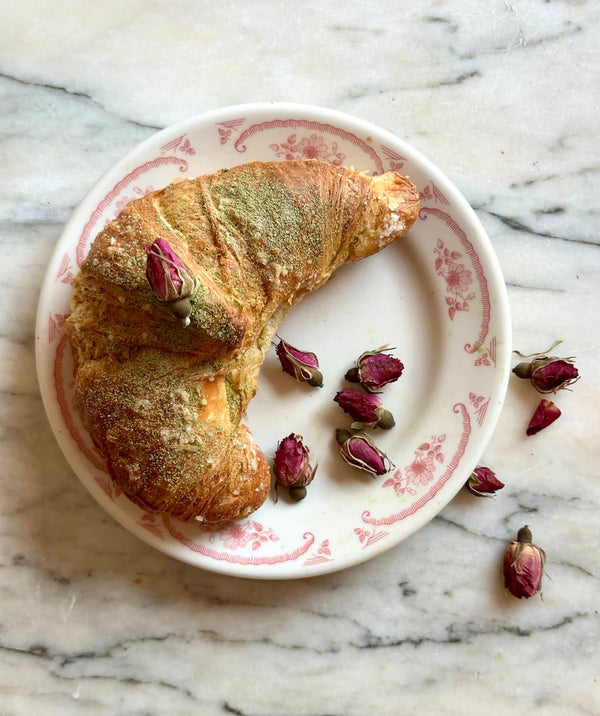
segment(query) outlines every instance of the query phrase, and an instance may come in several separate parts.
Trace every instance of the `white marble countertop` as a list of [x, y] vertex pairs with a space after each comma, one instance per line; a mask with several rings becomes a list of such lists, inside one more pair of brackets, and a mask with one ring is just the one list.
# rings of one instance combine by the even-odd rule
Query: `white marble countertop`
[[[599, 337], [600, 269], [598, 200], [599, 17], [597, 4], [589, 1], [495, 0], [426, 0], [421, 3], [364, 2], [246, 3], [240, 0], [106, 3], [25, 0], [0, 7], [0, 287], [1, 483], [0, 532], [0, 714], [187, 714], [263, 716], [398, 714], [596, 714], [600, 712], [599, 620], [600, 532]], [[212, 574], [172, 560], [130, 535], [95, 503], [67, 465], [48, 426], [34, 366], [34, 317], [45, 267], [66, 220], [87, 191], [116, 160], [157, 129], [214, 107], [264, 100], [297, 101], [335, 108], [374, 122], [406, 139], [443, 169], [468, 198], [489, 233], [505, 275], [512, 313], [514, 346], [526, 352], [542, 350], [561, 337], [565, 354], [576, 356], [582, 380], [555, 398], [564, 413], [554, 425], [531, 439], [523, 431], [538, 397], [525, 383], [512, 378], [501, 420], [483, 459], [507, 485], [494, 501], [461, 494], [433, 521], [407, 541], [369, 563], [331, 575], [288, 582], [249, 581]], [[506, 544], [526, 522], [548, 557], [543, 599], [517, 600], [502, 590], [501, 559]]]

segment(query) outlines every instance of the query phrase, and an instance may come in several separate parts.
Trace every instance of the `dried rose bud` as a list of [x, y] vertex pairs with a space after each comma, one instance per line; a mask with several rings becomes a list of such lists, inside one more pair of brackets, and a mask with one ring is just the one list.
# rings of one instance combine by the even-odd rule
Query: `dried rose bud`
[[343, 389], [336, 394], [334, 401], [338, 403], [343, 410], [352, 417], [354, 421], [351, 426], [354, 429], [362, 429], [368, 427], [374, 427], [378, 426], [384, 429], [390, 429], [396, 424], [391, 413], [382, 407], [382, 401], [379, 396], [352, 389]]
[[527, 428], [526, 433], [529, 436], [534, 435], [554, 422], [561, 414], [560, 410], [553, 402], [546, 399], [542, 399], [539, 404]]
[[297, 380], [302, 382], [306, 382], [313, 387], [322, 387], [323, 383], [323, 378], [321, 373], [318, 369], [319, 363], [317, 356], [313, 353], [300, 350], [280, 339], [280, 341], [276, 347], [276, 352], [281, 364], [283, 370]]
[[366, 352], [361, 355], [356, 363], [356, 367], [349, 370], [345, 376], [348, 381], [361, 383], [365, 389], [372, 393], [377, 391], [387, 384], [394, 382], [401, 376], [404, 369], [403, 363], [398, 359], [388, 354], [383, 352], [383, 348], [378, 350]]
[[194, 275], [173, 250], [165, 239], [157, 238], [152, 245], [145, 247], [147, 259], [146, 277], [155, 295], [160, 301], [169, 303], [172, 311], [176, 317], [180, 318], [185, 326], [189, 325], [192, 307], [190, 299], [196, 290], [197, 283]]
[[[541, 354], [524, 355], [518, 351], [514, 351], [520, 356], [532, 358], [530, 362], [519, 363], [512, 371], [517, 377], [530, 380], [533, 386], [542, 394], [554, 393], [571, 385], [579, 379], [579, 373], [575, 366], [573, 357], [560, 358]], [[549, 350], [554, 348], [561, 342], [557, 340]]]
[[493, 496], [493, 494], [505, 486], [496, 476], [493, 471], [486, 467], [476, 467], [469, 478], [466, 484], [467, 489], [475, 495], [484, 497]]
[[382, 451], [378, 449], [370, 438], [365, 434], [352, 434], [347, 431], [341, 430], [336, 430], [336, 438], [340, 446], [340, 452], [345, 461], [352, 466], [370, 473], [373, 477], [387, 473], [393, 466], [390, 460]]
[[313, 469], [310, 464], [310, 454], [308, 449], [304, 444], [301, 436], [291, 433], [288, 437], [284, 438], [278, 445], [275, 456], [274, 469], [277, 483], [289, 488], [290, 495], [296, 502], [306, 497], [306, 486], [311, 483], [315, 475], [317, 466]]
[[519, 530], [516, 541], [511, 541], [505, 552], [503, 565], [505, 586], [516, 598], [528, 598], [534, 596], [540, 590], [546, 557], [544, 550], [532, 544], [532, 535], [530, 529], [526, 526]]

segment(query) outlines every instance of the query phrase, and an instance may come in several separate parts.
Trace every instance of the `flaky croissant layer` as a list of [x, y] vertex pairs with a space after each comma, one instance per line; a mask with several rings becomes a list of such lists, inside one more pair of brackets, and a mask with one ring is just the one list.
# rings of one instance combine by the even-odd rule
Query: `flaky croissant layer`
[[[264, 163], [254, 162], [193, 179], [174, 182], [164, 189], [129, 203], [117, 218], [97, 236], [74, 284], [71, 315], [67, 322], [74, 357], [76, 400], [85, 425], [105, 459], [110, 475], [133, 501], [150, 511], [163, 512], [183, 520], [211, 523], [244, 518], [265, 501], [270, 485], [269, 466], [241, 419], [256, 390], [258, 372], [278, 325], [303, 295], [321, 286], [340, 265], [371, 255], [406, 233], [418, 215], [418, 192], [409, 179], [394, 172], [375, 177], [315, 160]], [[146, 248], [158, 237], [166, 239], [198, 281], [187, 328], [153, 294], [146, 277]]]

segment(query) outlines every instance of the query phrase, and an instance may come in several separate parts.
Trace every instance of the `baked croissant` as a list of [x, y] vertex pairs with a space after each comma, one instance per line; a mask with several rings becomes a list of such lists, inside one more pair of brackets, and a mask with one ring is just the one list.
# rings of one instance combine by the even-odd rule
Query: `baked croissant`
[[[191, 180], [181, 180], [131, 203], [96, 238], [75, 280], [68, 329], [74, 358], [76, 400], [83, 422], [106, 461], [110, 475], [130, 499], [149, 511], [165, 513], [182, 520], [213, 523], [244, 518], [263, 503], [271, 485], [269, 465], [241, 419], [256, 390], [259, 369], [279, 324], [301, 296], [321, 286], [338, 266], [371, 255], [407, 232], [418, 214], [418, 192], [409, 179], [394, 172], [369, 178], [360, 172], [314, 160], [247, 164]], [[174, 317], [166, 303], [157, 300], [146, 278], [146, 248], [159, 236], [165, 239], [198, 280], [188, 327]]]

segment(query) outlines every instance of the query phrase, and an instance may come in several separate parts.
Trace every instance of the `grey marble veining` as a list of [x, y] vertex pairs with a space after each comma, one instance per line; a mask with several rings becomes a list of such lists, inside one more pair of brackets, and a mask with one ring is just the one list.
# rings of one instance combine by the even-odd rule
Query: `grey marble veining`
[[[600, 510], [599, 354], [600, 270], [598, 201], [599, 13], [597, 2], [427, 0], [423, 3], [245, 2], [94, 3], [29, 0], [0, 7], [0, 292], [0, 434], [2, 499], [0, 508], [0, 715], [235, 714], [246, 716], [362, 716], [366, 714], [595, 714], [600, 712], [599, 636]], [[524, 383], [512, 379], [500, 423], [481, 461], [495, 468], [507, 487], [492, 501], [460, 493], [436, 519], [400, 546], [362, 566], [326, 576], [290, 582], [257, 582], [211, 574], [171, 560], [128, 534], [93, 501], [68, 467], [47, 423], [35, 374], [34, 321], [41, 280], [63, 225], [90, 188], [121, 156], [158, 129], [186, 117], [218, 106], [262, 100], [285, 100], [321, 104], [366, 118], [405, 138], [442, 168], [466, 195], [491, 237], [508, 285], [515, 347], [525, 352], [542, 350], [561, 337], [565, 353], [575, 355], [583, 379], [559, 398], [563, 416], [547, 431], [526, 439], [523, 431], [538, 398]], [[499, 564], [506, 544], [526, 522], [549, 556], [543, 599], [515, 600], [503, 590]]]

